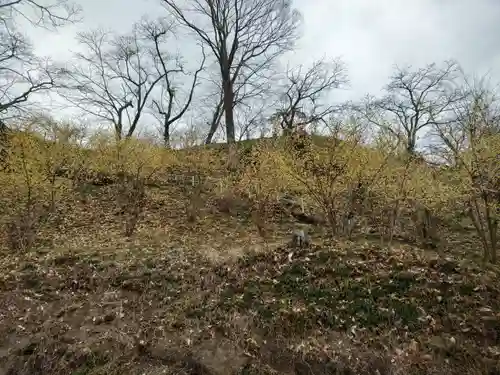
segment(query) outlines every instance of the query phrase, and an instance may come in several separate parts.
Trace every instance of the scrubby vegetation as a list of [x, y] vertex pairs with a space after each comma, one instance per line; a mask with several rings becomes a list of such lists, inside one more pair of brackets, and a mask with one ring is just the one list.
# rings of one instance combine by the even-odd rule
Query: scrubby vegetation
[[[37, 57], [16, 22], [21, 16], [35, 27], [56, 27], [78, 21], [79, 8], [64, 0], [42, 2], [20, 0], [0, 4], [0, 374], [199, 374], [209, 375], [246, 374], [419, 374], [500, 374], [500, 271], [498, 264], [500, 221], [500, 103], [494, 89], [481, 80], [473, 81], [452, 61], [415, 68], [396, 68], [381, 98], [368, 97], [356, 103], [331, 104], [329, 93], [347, 84], [347, 67], [338, 59], [282, 69], [279, 59], [294, 46], [301, 15], [285, 0], [186, 1], [192, 12], [169, 0], [162, 0], [167, 16], [155, 21], [144, 19], [123, 36], [96, 30], [78, 34], [80, 48], [71, 66], [62, 67]], [[180, 28], [198, 36], [200, 58], [190, 73], [179, 55], [172, 58], [169, 41]], [[89, 126], [58, 120], [55, 107], [40, 115], [40, 93], [46, 93], [92, 119]], [[194, 112], [196, 120], [206, 125], [202, 132], [196, 127], [176, 129], [193, 109], [192, 103], [209, 106], [209, 116]], [[161, 125], [159, 133], [140, 138], [139, 130], [151, 130], [147, 114]], [[189, 77], [185, 88], [181, 77]]]
[[[113, 137], [94, 136], [83, 147], [77, 132], [54, 123], [44, 132], [27, 129], [9, 133], [2, 173], [2, 278], [1, 282], [3, 366], [13, 373], [174, 373], [354, 373], [495, 373], [498, 369], [500, 320], [496, 240], [498, 197], [490, 194], [498, 185], [498, 138], [486, 137], [476, 147], [457, 155], [464, 162], [453, 167], [435, 167], [416, 157], [394, 153], [392, 148], [363, 145], [357, 131], [318, 138], [299, 136], [272, 139], [242, 147], [236, 172], [226, 169], [227, 149], [171, 150], [131, 138], [116, 143]], [[297, 249], [287, 244], [296, 222], [301, 220], [314, 239], [312, 247]], [[481, 185], [469, 169], [473, 160], [475, 171], [484, 176]]]

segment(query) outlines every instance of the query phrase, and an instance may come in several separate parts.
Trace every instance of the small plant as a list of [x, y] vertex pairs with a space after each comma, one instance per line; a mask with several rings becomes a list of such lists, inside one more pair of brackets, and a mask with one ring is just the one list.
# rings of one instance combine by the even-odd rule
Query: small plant
[[38, 231], [36, 218], [33, 215], [25, 214], [17, 217], [7, 224], [6, 233], [7, 231], [7, 245], [10, 250], [15, 251], [27, 251], [34, 245], [37, 237], [37, 231]]
[[199, 220], [202, 208], [204, 207], [204, 202], [201, 196], [203, 189], [202, 185], [200, 184], [194, 187], [190, 185], [184, 189], [186, 198], [186, 215], [188, 223], [195, 223]]
[[16, 214], [12, 216], [6, 225], [6, 235], [7, 245], [10, 250], [18, 252], [18, 251], [22, 252], [30, 250], [35, 244], [38, 238], [38, 234], [41, 227], [47, 219], [51, 212], [49, 206], [36, 206], [33, 204], [29, 206], [25, 206]]
[[128, 181], [124, 181], [120, 183], [119, 199], [122, 203], [122, 211], [125, 216], [125, 236], [129, 237], [133, 235], [136, 229], [141, 213], [143, 212], [146, 201], [145, 185], [143, 180], [137, 177]]

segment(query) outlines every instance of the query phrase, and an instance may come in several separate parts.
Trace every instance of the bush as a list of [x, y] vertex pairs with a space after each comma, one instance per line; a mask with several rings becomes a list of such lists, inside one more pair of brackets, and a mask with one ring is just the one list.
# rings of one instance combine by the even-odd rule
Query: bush
[[[270, 220], [287, 211], [280, 198], [293, 193], [307, 210], [319, 208], [327, 221], [332, 235], [351, 237], [364, 227], [376, 228], [382, 240], [390, 243], [396, 234], [435, 247], [439, 245], [443, 228], [447, 223], [465, 215], [469, 217], [482, 244], [486, 261], [496, 262], [500, 216], [500, 164], [498, 160], [500, 145], [498, 134], [480, 136], [469, 147], [455, 150], [455, 164], [447, 166], [433, 166], [414, 154], [409, 155], [395, 143], [379, 142], [369, 146], [361, 143], [362, 136], [356, 128], [337, 126], [331, 137], [293, 136], [245, 144], [239, 151], [240, 159], [239, 168], [228, 173], [224, 160], [228, 151], [223, 147], [201, 147], [185, 150], [166, 149], [149, 142], [132, 138], [117, 142], [112, 134], [96, 133], [87, 139], [78, 128], [52, 121], [46, 121], [36, 126], [30, 126], [11, 132], [3, 146], [4, 169], [0, 171], [1, 215], [10, 248], [29, 248], [49, 213], [53, 217], [59, 215], [58, 202], [62, 199], [73, 198], [76, 191], [83, 202], [95, 186], [108, 185], [117, 211], [124, 220], [125, 233], [128, 237], [134, 233], [148, 200], [148, 186], [168, 184], [170, 175], [194, 176], [195, 182], [191, 188], [185, 190], [187, 220], [197, 221], [204, 204], [201, 193], [215, 193], [215, 204], [219, 211], [235, 215], [247, 215], [264, 237]], [[17, 241], [22, 231], [26, 233], [26, 239]], [[46, 214], [33, 214], [43, 207]]]

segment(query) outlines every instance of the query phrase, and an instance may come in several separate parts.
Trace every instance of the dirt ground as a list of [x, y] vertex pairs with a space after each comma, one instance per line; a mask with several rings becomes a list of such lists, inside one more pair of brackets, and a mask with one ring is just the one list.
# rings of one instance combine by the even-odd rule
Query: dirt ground
[[185, 220], [185, 202], [156, 193], [141, 218], [137, 232], [130, 239], [123, 236], [123, 224], [106, 199], [88, 200], [76, 211], [73, 206], [61, 206], [59, 218], [42, 230], [36, 248], [26, 253], [3, 252], [1, 257], [0, 290], [0, 374], [221, 374], [500, 374], [500, 275], [496, 267], [486, 267], [463, 255], [478, 244], [464, 234], [449, 238], [446, 249], [427, 251], [405, 243], [396, 243], [389, 248], [365, 237], [350, 241], [328, 238], [316, 231], [311, 248], [297, 250], [287, 245], [290, 223], [286, 221], [269, 222], [269, 238], [263, 240], [245, 217], [225, 215], [204, 207], [192, 223]]

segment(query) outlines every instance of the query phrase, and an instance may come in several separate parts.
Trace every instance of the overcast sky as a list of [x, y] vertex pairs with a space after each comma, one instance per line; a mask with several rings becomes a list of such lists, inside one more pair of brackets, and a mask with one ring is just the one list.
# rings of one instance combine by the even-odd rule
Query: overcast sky
[[[303, 36], [291, 58], [293, 63], [307, 62], [315, 58], [341, 56], [348, 66], [352, 89], [347, 95], [354, 98], [369, 92], [376, 93], [386, 81], [394, 64], [410, 63], [417, 66], [450, 58], [456, 58], [467, 72], [481, 74], [489, 72], [493, 79], [500, 79], [500, 0], [423, 0], [413, 1], [391, 0], [295, 0], [295, 4], [304, 16]], [[32, 36], [39, 52], [64, 60], [76, 46], [73, 38], [76, 31], [100, 27], [125, 32], [144, 14], [156, 17], [164, 11], [160, 4], [162, 0], [78, 0], [83, 7], [85, 20], [82, 24], [65, 28], [58, 35], [37, 31]]]
[[[341, 57], [347, 66], [350, 83], [350, 89], [332, 93], [331, 99], [337, 101], [360, 98], [368, 93], [377, 95], [387, 82], [395, 64], [401, 65], [410, 64], [416, 67], [449, 59], [456, 59], [467, 73], [479, 76], [488, 74], [493, 84], [500, 84], [500, 0], [313, 0], [294, 0], [295, 5], [303, 15], [303, 35], [294, 52], [285, 57], [292, 64], [308, 63], [323, 57]], [[167, 14], [160, 0], [77, 0], [83, 8], [84, 22], [64, 28], [57, 33], [46, 32], [39, 29], [30, 34], [38, 53], [51, 56], [62, 61], [67, 60], [78, 47], [73, 36], [79, 31], [101, 28], [125, 33], [144, 15], [154, 18]], [[57, 111], [57, 117], [81, 118], [70, 107]], [[185, 117], [185, 123], [199, 122], [199, 114], [190, 119]], [[181, 45], [182, 52], [187, 59], [185, 47]], [[148, 124], [157, 122], [143, 119]]]

